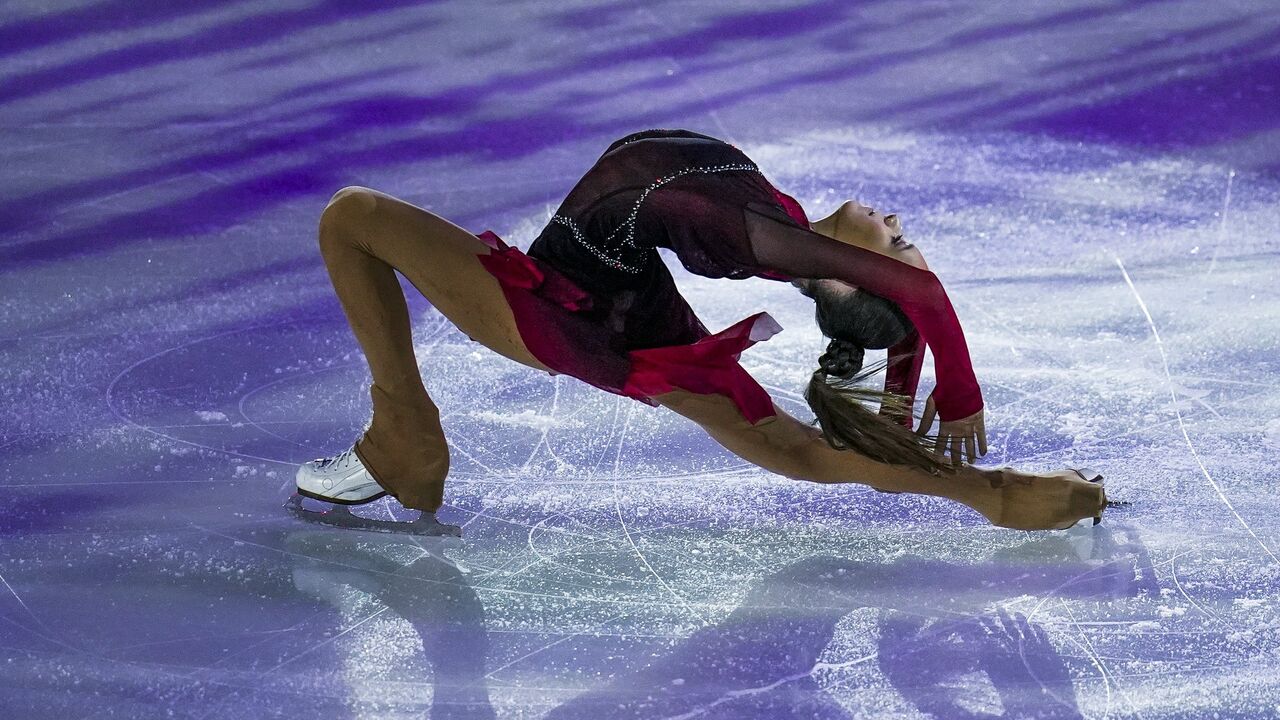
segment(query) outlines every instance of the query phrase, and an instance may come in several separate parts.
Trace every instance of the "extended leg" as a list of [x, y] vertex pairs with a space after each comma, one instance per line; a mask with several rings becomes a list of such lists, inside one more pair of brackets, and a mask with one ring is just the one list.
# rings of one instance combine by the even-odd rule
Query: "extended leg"
[[414, 353], [408, 308], [394, 271], [402, 273], [436, 308], [468, 336], [510, 359], [540, 370], [548, 370], [524, 346], [500, 286], [476, 259], [491, 249], [470, 232], [434, 214], [386, 194], [360, 186], [340, 189], [322, 213], [319, 228], [319, 245], [332, 282], [354, 334], [369, 362], [372, 378], [373, 419], [356, 446], [356, 455], [379, 483], [407, 507], [434, 512], [442, 502], [449, 457], [438, 409], [425, 390]]
[[818, 428], [805, 424], [774, 405], [777, 415], [750, 426], [729, 398], [716, 394], [701, 394], [677, 390], [653, 397], [656, 402], [699, 424], [713, 439], [742, 458], [765, 469], [793, 479], [822, 483], [859, 483], [883, 490], [915, 493], [948, 498], [972, 508], [998, 526], [1023, 529], [1045, 529], [1066, 526], [1079, 519], [1100, 514], [1106, 498], [1102, 488], [1065, 473], [1049, 475], [1022, 474], [1010, 468], [984, 469], [963, 464], [956, 473], [935, 476], [910, 466], [885, 464], [849, 450], [836, 450], [827, 444]]

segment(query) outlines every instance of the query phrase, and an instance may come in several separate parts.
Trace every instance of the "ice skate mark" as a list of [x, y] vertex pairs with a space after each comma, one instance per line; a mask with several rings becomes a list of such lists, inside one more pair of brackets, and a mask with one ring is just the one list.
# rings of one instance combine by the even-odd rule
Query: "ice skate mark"
[[[147, 425], [153, 429], [174, 429], [197, 428], [205, 428], [219, 426], [225, 426], [225, 423], [213, 422], [198, 422], [194, 423], [182, 423], [160, 424]], [[269, 421], [259, 421], [260, 424], [273, 426], [277, 425], [296, 426], [313, 424], [317, 422], [325, 422], [325, 424], [337, 424], [333, 421], [286, 420], [281, 420]], [[0, 446], [1, 450], [5, 446]]]
[[388, 606], [383, 606], [332, 635], [280, 662], [274, 666], [259, 674], [259, 678], [272, 674], [281, 668], [315, 651], [334, 643], [347, 634], [352, 632], [390, 610]]
[[[358, 367], [358, 363], [353, 362], [340, 365], [316, 369], [301, 373], [284, 376], [253, 388], [241, 396], [237, 404], [237, 411], [246, 424], [258, 430], [264, 434], [303, 448], [310, 448], [306, 445], [268, 430], [265, 426], [249, 417], [245, 409], [245, 402], [258, 393], [281, 383], [316, 374], [346, 367]], [[300, 423], [309, 421], [297, 421]]]
[[[1061, 591], [1079, 582], [1087, 576], [1093, 575], [1093, 579], [1110, 576], [1119, 577], [1123, 571], [1119, 567], [1107, 575], [1098, 575], [1097, 571], [1103, 568], [1094, 566], [1089, 568], [1066, 579], [1061, 583], [1045, 593], [1025, 615], [1029, 622], [1034, 621], [1045, 604], [1054, 599], [1065, 605], [1065, 601], [1060, 595]], [[1111, 691], [1111, 684], [1106, 671], [1099, 665], [1101, 661], [1097, 654], [1082, 645], [1080, 640], [1072, 636], [1071, 642], [1087, 654], [1091, 655], [1090, 660], [1099, 667], [1106, 692], [1108, 713], [1112, 704]], [[1083, 628], [1072, 619], [1072, 624], [1076, 626], [1083, 637]]]
[[[510, 466], [505, 469], [500, 470], [480, 461], [477, 456], [465, 450], [459, 442], [459, 438], [467, 438], [465, 434], [450, 435], [450, 447], [457, 447], [460, 452], [485, 470], [486, 474], [482, 477], [468, 477], [464, 475], [457, 478], [459, 482], [480, 484], [489, 483], [510, 484], [510, 478], [502, 476], [519, 470]], [[502, 451], [522, 441], [525, 436], [515, 433], [507, 433], [508, 439], [502, 442], [485, 444], [484, 455], [491, 459], [498, 455]], [[563, 417], [562, 420], [569, 420], [589, 407], [584, 404]], [[552, 453], [552, 457], [559, 459], [558, 455]], [[447, 416], [441, 416], [442, 421]], [[529, 464], [527, 459], [524, 464]], [[452, 412], [447, 415], [456, 414]], [[454, 477], [451, 473], [450, 478]]]
[[1023, 406], [1021, 412], [1009, 421], [1002, 421], [1003, 424], [1013, 429], [998, 438], [992, 437], [989, 442], [989, 448], [1000, 451], [999, 462], [1007, 462], [1009, 457], [1009, 441], [1027, 416], [1036, 410], [1037, 406], [1024, 404], [1032, 400], [1040, 399], [1056, 391], [1061, 390], [1060, 386], [1051, 384], [1041, 390], [1033, 391], [1024, 390], [1015, 386], [999, 383], [990, 383], [994, 386], [1009, 390], [1022, 395], [1017, 399], [996, 407], [988, 405], [988, 409], [996, 413], [1012, 412], [1013, 408]]
[[[540, 429], [538, 441], [534, 444], [528, 456], [516, 471], [518, 473], [526, 473], [538, 453], [539, 448], [546, 446], [548, 454], [559, 461], [564, 462], [555, 455], [546, 441], [550, 426], [548, 425]], [[553, 393], [550, 410], [550, 414], [553, 418], [557, 409], [563, 375], [559, 374], [552, 377]]]
[[113, 400], [114, 389], [118, 382], [136, 368], [168, 353], [224, 336], [252, 330], [273, 327], [290, 322], [276, 323], [239, 328], [192, 340], [154, 353], [131, 364], [114, 376], [104, 392], [105, 403], [112, 414], [124, 424], [158, 437], [195, 448], [229, 456], [288, 466], [296, 466], [294, 462], [258, 456], [203, 444], [179, 438], [160, 432], [149, 426], [142, 425], [126, 415], [118, 408]]
[[1171, 575], [1175, 587], [1181, 596], [1190, 604], [1207, 617], [1214, 620], [1218, 619], [1215, 614], [1207, 610], [1198, 603], [1185, 591], [1178, 578], [1175, 558], [1171, 558], [1169, 562]]
[[1210, 382], [1236, 385], [1240, 385], [1273, 389], [1275, 385], [1264, 383], [1254, 382], [1239, 380], [1209, 377], [1191, 375], [1187, 374], [1181, 374], [1174, 377], [1202, 382]]
[[[224, 478], [219, 478], [200, 480], [177, 480], [171, 479], [157, 480], [105, 481], [61, 482], [51, 483], [6, 483], [4, 487], [13, 488], [34, 488], [86, 486], [97, 487], [106, 487], [120, 485], [147, 484], [199, 484], [224, 483], [228, 481]], [[123, 531], [97, 531], [101, 534], [110, 534]]]
[[[524, 560], [525, 556], [518, 554], [512, 554], [497, 565], [489, 568], [474, 577], [496, 577], [515, 578], [542, 562], [542, 556], [532, 546], [532, 537], [537, 529], [543, 526], [546, 521], [554, 517], [567, 517], [560, 513], [555, 513], [544, 518], [533, 525], [529, 526], [529, 534], [526, 542], [528, 547], [532, 550], [537, 558], [531, 561], [526, 561], [524, 565], [514, 570], [509, 570], [510, 566], [519, 560]], [[473, 515], [468, 523], [480, 515]], [[464, 529], [467, 524], [463, 523]]]
[[[998, 448], [1000, 454], [998, 462], [1003, 463], [1008, 462], [1010, 457], [1009, 442], [1024, 420], [1040, 407], [1036, 405], [1024, 405], [1029, 401], [1040, 399], [1063, 388], [1056, 385], [1051, 385], [1041, 390], [1032, 392], [1012, 385], [989, 381], [984, 381], [993, 386], [1001, 388], [1021, 395], [1021, 397], [1002, 405], [992, 406], [988, 405], [988, 410], [993, 411], [992, 415], [998, 418], [998, 414], [1008, 412], [1019, 406], [1024, 406], [1021, 411], [1009, 421], [1001, 420], [1001, 424], [1011, 428], [1009, 432], [1002, 434], [997, 438], [993, 437], [988, 445]], [[1025, 462], [1028, 456], [1019, 456], [1018, 461]], [[1051, 453], [1060, 452], [1060, 448], [1047, 452]]]
[[613, 468], [613, 474], [616, 479], [619, 470], [621, 453], [625, 443], [625, 439], [634, 409], [634, 405], [628, 405], [623, 424], [618, 436]]
[[613, 400], [613, 406], [609, 424], [609, 433], [608, 437], [591, 468], [591, 474], [597, 474], [600, 466], [607, 454], [609, 448], [613, 446], [614, 439], [620, 429], [618, 425], [618, 416], [623, 406], [622, 402], [635, 402], [629, 398], [615, 396]]
[[[999, 463], [1007, 463], [1010, 457], [1009, 442], [1019, 432], [1019, 428], [1028, 415], [1036, 410], [1036, 406], [1028, 404], [1011, 420], [1004, 423], [1010, 428], [1010, 432], [1000, 435], [1002, 436], [990, 445], [998, 445], [1000, 455]], [[999, 410], [1006, 410], [1026, 402], [1057, 388], [1051, 387], [1035, 393], [1027, 393], [1022, 397]]]
[[[499, 475], [500, 471], [483, 462], [474, 455], [466, 450], [461, 444], [457, 436], [449, 437], [448, 447], [457, 451], [489, 475]], [[474, 482], [463, 478], [449, 478], [455, 479], [461, 482]], [[441, 417], [442, 422], [447, 415]]]
[[1216, 261], [1220, 251], [1226, 239], [1226, 231], [1231, 198], [1233, 180], [1235, 175], [1234, 169], [1229, 169], [1227, 178], [1227, 182], [1216, 241], [1209, 265], [1205, 273], [1206, 277], [1212, 273], [1216, 266]]
[[[639, 586], [643, 581], [618, 575], [612, 576], [583, 570], [558, 560], [561, 555], [569, 553], [581, 553], [593, 543], [581, 544], [576, 544], [559, 552], [545, 553], [539, 550], [534, 541], [535, 533], [544, 522], [554, 516], [549, 516], [530, 527], [526, 541], [526, 546], [535, 559], [507, 575], [511, 578], [518, 577], [531, 568], [541, 564], [566, 571], [569, 573], [602, 579], [612, 582], [622, 582]], [[582, 590], [593, 590], [591, 586], [570, 582], [569, 584]]]
[[[726, 477], [752, 477], [744, 472], [744, 468], [735, 467], [694, 474], [683, 472], [657, 473], [647, 474], [644, 478], [626, 479], [616, 479], [605, 477], [573, 480], [561, 479], [557, 477], [543, 479], [547, 485], [562, 486], [587, 486], [638, 485], [646, 487], [665, 485], [677, 485], [686, 484], [691, 480]], [[500, 477], [489, 477], [484, 475], [455, 477], [451, 470], [450, 481], [455, 480], [460, 483], [479, 485], [493, 484], [510, 485], [512, 481], [510, 474], [505, 471], [499, 470], [493, 473]]]
[[[346, 368], [363, 368], [368, 366], [362, 361], [355, 361], [346, 363], [319, 368], [305, 372], [293, 374], [278, 378], [250, 390], [241, 396], [237, 404], [237, 412], [243, 418], [244, 423], [258, 430], [264, 434], [300, 447], [309, 448], [309, 446], [273, 432], [266, 428], [264, 424], [254, 420], [246, 413], [245, 405], [248, 400], [257, 394], [275, 385], [323, 372]], [[434, 322], [427, 339], [422, 348], [428, 350], [438, 344], [444, 336], [446, 328], [441, 322]]]
[[766, 350], [758, 347], [752, 349], [756, 357], [766, 362], [771, 365], [784, 365], [806, 370], [811, 371], [810, 364], [806, 361], [793, 360], [783, 356], [782, 352]]
[[78, 655], [91, 655], [82, 648], [73, 646], [57, 637], [52, 629], [47, 626], [29, 607], [3, 575], [0, 575], [0, 581], [14, 598], [22, 609], [43, 632], [38, 632], [10, 618], [0, 615], [0, 619], [5, 620], [28, 632], [49, 642], [67, 649]]
[[[525, 529], [529, 529], [530, 525], [502, 517], [494, 515], [478, 510], [472, 510], [461, 507], [454, 507], [461, 512], [471, 514], [473, 517], [466, 522], [482, 517], [493, 522], [505, 524]], [[560, 533], [581, 540], [587, 540], [592, 541], [600, 539], [598, 536], [574, 532], [560, 528], [552, 527], [547, 527], [545, 530]]]
[[[548, 520], [558, 517], [580, 524], [581, 522], [562, 513], [556, 513], [531, 527], [527, 541], [530, 551], [536, 555], [537, 559], [527, 562], [516, 570], [507, 572], [508, 576], [515, 577], [540, 564], [562, 568], [574, 573], [601, 578], [614, 582], [620, 581], [633, 584], [638, 584], [644, 581], [618, 576], [611, 576], [585, 571], [558, 561], [562, 555], [570, 553], [582, 554], [588, 552], [595, 552], [594, 546], [603, 545], [606, 552], [616, 551], [614, 544], [624, 539], [622, 531], [610, 533], [601, 536], [587, 535], [595, 539], [576, 543], [557, 552], [546, 552], [535, 547], [533, 529], [548, 529], [543, 524]], [[684, 522], [659, 525], [632, 532], [632, 536], [651, 535], [662, 530], [674, 527], [682, 527], [701, 521], [701, 518], [694, 518]], [[713, 542], [734, 552], [761, 570], [766, 568], [760, 562], [732, 543], [712, 538]], [[520, 558], [512, 557], [483, 575], [493, 575], [506, 569]]]
[[[548, 423], [542, 428], [539, 443], [545, 447], [548, 455], [562, 467], [573, 465], [566, 461], [557, 453], [548, 440], [548, 436], [552, 429], [557, 423]], [[554, 391], [551, 408], [549, 412], [550, 417], [554, 420], [559, 409], [559, 401], [564, 381], [565, 375], [559, 374], [554, 377]], [[536, 454], [536, 445], [534, 450]]]
[[[802, 393], [791, 388], [787, 388], [765, 383], [759, 383], [775, 400], [780, 396], [795, 401], [797, 405], [805, 403]], [[807, 363], [803, 366], [812, 373], [813, 368], [809, 368]]]
[[[1102, 682], [1105, 695], [1105, 704], [1102, 717], [1109, 717], [1114, 703], [1112, 690], [1113, 686], [1112, 677], [1083, 631], [1074, 621], [1074, 617], [1067, 611], [1072, 623], [1080, 633], [1076, 636], [1069, 636], [1066, 640], [1079, 649], [1089, 662], [1097, 669], [1099, 678]], [[1050, 696], [1061, 705], [1065, 705], [1050, 690]], [[1036, 607], [1037, 611], [1049, 598], [1044, 598]], [[1059, 599], [1064, 608], [1067, 604]], [[1031, 671], [1024, 661], [1024, 666]], [[1041, 688], [1049, 689], [1041, 684]], [[1120, 689], [1116, 685], [1117, 692]]]
[[557, 560], [560, 556], [570, 553], [581, 554], [597, 545], [605, 545], [607, 550], [613, 550], [613, 543], [621, 539], [621, 533], [601, 535], [586, 533], [579, 536], [590, 540], [579, 540], [559, 551], [548, 552], [538, 549], [534, 542], [535, 530], [560, 530], [544, 524], [553, 518], [562, 518], [594, 530], [574, 518], [562, 513], [554, 513], [530, 527], [526, 543], [528, 548], [536, 557], [515, 570], [507, 570], [515, 561], [525, 559], [521, 556], [514, 555], [496, 567], [489, 570], [482, 576], [497, 575], [503, 571], [508, 578], [514, 578], [541, 564], [562, 568], [575, 573], [598, 577], [615, 582], [620, 581], [637, 584], [643, 581], [617, 576], [608, 576], [580, 570]]
[[[880, 653], [874, 651], [873, 653], [857, 658], [851, 660], [834, 663], [822, 661], [816, 661], [810, 675], [814, 670], [831, 671], [835, 671], [848, 669], [865, 663], [878, 658]], [[843, 684], [849, 682], [849, 680], [841, 680], [834, 684]]]
[[[1076, 444], [1071, 447], [1071, 451], [1084, 451], [1108, 446], [1116, 439], [1127, 437], [1177, 423], [1176, 417], [1139, 426], [1125, 432], [1110, 434], [1090, 441], [1086, 443]], [[1220, 403], [1225, 408], [1232, 408], [1271, 394], [1272, 387], [1257, 383], [1239, 383], [1244, 385], [1265, 387], [1265, 391], [1238, 397], [1228, 402]], [[1062, 453], [1062, 448], [1058, 448], [1020, 456], [1018, 461], [1023, 462], [1035, 460], [1042, 457]]]
[[[1171, 375], [1169, 381], [1171, 392], [1171, 396], [1175, 398], [1180, 394], [1194, 401], [1205, 408], [1216, 417], [1220, 420], [1224, 419], [1222, 415], [1212, 406], [1201, 398], [1210, 392], [1209, 390], [1203, 390], [1199, 388], [1188, 388], [1180, 383], [1174, 382]], [[1176, 399], [1170, 407], [1177, 405]]]
[[[1103, 713], [1104, 717], [1110, 715], [1112, 704], [1112, 687], [1120, 695], [1130, 708], [1136, 718], [1142, 718], [1137, 706], [1116, 680], [1114, 674], [1107, 667], [1103, 657], [1097, 650], [1088, 634], [1077, 623], [1068, 603], [1063, 599], [1059, 597], [1059, 603], [1076, 631], [1079, 639], [1076, 643], [1099, 671], [1106, 693], [1107, 700], [1105, 709]], [[1071, 705], [1065, 703], [1057, 697], [1052, 688], [1039, 683], [1037, 678], [1037, 683], [1061, 706], [1067, 709], [1071, 709]], [[1024, 665], [1034, 678], [1034, 673], [1024, 660]]]
[[[786, 684], [802, 680], [811, 677], [814, 671], [820, 668], [824, 669], [836, 667], [850, 667], [867, 662], [878, 657], [878, 653], [873, 653], [841, 664], [816, 663], [808, 670], [792, 674], [765, 685], [723, 692], [719, 698], [679, 715], [666, 716], [663, 720], [692, 720], [709, 712], [718, 706], [741, 698], [770, 692]], [[843, 681], [832, 684], [837, 686]]]
[[624, 520], [618, 502], [617, 506], [617, 516], [628, 543], [647, 571], [669, 595], [677, 601], [687, 612], [704, 624], [708, 621], [701, 613], [696, 610], [659, 575], [649, 562], [646, 556], [635, 544]]
[[[809, 672], [810, 676], [817, 670], [830, 671], [836, 671], [851, 668], [879, 658], [879, 653], [875, 652], [852, 660], [836, 663], [832, 663], [821, 661], [816, 662]], [[861, 677], [854, 675], [831, 681], [822, 686], [828, 693], [832, 693], [837, 688], [848, 688], [853, 683], [862, 681]]]
[[[397, 571], [371, 568], [308, 555], [230, 535], [190, 521], [187, 526], [213, 536], [219, 537], [243, 545], [262, 549], [287, 557], [296, 558], [310, 562], [319, 562], [339, 568], [346, 568], [365, 575], [375, 575], [433, 585], [442, 585], [454, 588], [464, 587], [459, 583], [418, 576], [409, 577]], [[523, 598], [534, 598], [561, 601], [565, 599], [563, 595], [491, 586], [470, 585], [475, 590]], [[576, 598], [582, 602], [609, 605], [642, 607], [650, 604], [640, 601], [631, 601], [601, 598]]]
[[[772, 569], [772, 566], [767, 566], [748, 554], [735, 543], [716, 537], [703, 537], [701, 540], [711, 542], [735, 553], [760, 570]], [[705, 521], [705, 518], [698, 517], [679, 522], [673, 522], [647, 527], [642, 530], [632, 531], [632, 536], [650, 536], [660, 531], [675, 528], [683, 528], [692, 524]], [[580, 551], [595, 543], [620, 540], [624, 537], [622, 532], [614, 532], [584, 546], [580, 546], [576, 549]], [[663, 553], [668, 556], [671, 553]]]
[[1024, 347], [1034, 349], [1041, 345], [1036, 340], [1026, 335], [992, 313], [983, 306], [983, 303], [975, 301], [971, 302], [967, 299], [962, 298], [960, 302], [960, 306], [966, 313], [971, 311], [984, 316], [993, 323], [1001, 327], [1025, 343]]
[[1205, 467], [1191, 441], [1180, 411], [1177, 406], [1177, 400], [1165, 350], [1157, 329], [1145, 303], [1142, 299], [1119, 257], [1112, 254], [1114, 260], [1120, 269], [1125, 281], [1133, 294], [1151, 330], [1161, 357], [1175, 413], [1186, 444], [1189, 450], [1207, 481], [1236, 520], [1273, 561], [1280, 565], [1280, 559], [1267, 547], [1235, 509]]
[[[490, 679], [496, 674], [542, 652], [562, 643], [595, 630], [597, 628], [589, 628], [566, 634], [553, 641], [526, 653], [498, 667], [484, 675], [482, 679]], [[618, 620], [633, 613], [630, 609], [612, 616], [603, 621], [602, 625]]]
[[[613, 488], [615, 513], [624, 536], [632, 550], [649, 574], [653, 576], [662, 588], [693, 616], [705, 624], [707, 619], [697, 611], [660, 576], [634, 541], [623, 516], [619, 494], [620, 484], [615, 483]], [[620, 460], [621, 450], [625, 441], [626, 432], [629, 426], [631, 416], [634, 410], [634, 403], [628, 406], [623, 428], [618, 438], [618, 450], [615, 459], [614, 470], [616, 475]]]
[[[1224, 629], [1224, 634], [1235, 632], [1239, 629], [1203, 606], [1191, 597], [1180, 582], [1176, 567], [1176, 560], [1180, 555], [1169, 560], [1171, 576], [1175, 587], [1183, 598], [1200, 612], [1216, 624]], [[1245, 641], [1256, 651], [1263, 653], [1263, 649], [1250, 639]]]

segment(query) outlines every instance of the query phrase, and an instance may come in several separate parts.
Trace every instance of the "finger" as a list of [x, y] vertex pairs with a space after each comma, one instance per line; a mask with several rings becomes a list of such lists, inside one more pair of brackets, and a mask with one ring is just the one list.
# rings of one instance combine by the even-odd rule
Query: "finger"
[[964, 440], [969, 462], [971, 463], [976, 460], [975, 445], [975, 438], [971, 435], [966, 435]]
[[951, 461], [952, 465], [959, 465], [962, 461], [962, 439], [958, 436], [952, 436], [950, 439], [950, 445]]
[[927, 400], [924, 406], [922, 416], [918, 427], [916, 431], [918, 435], [925, 435], [932, 426], [936, 412], [931, 395]]
[[934, 452], [941, 459], [945, 456], [944, 445], [947, 437], [941, 429], [936, 437], [934, 445]]
[[985, 456], [988, 450], [985, 429], [983, 421], [980, 418], [977, 427], [977, 435], [978, 447], [981, 455]]

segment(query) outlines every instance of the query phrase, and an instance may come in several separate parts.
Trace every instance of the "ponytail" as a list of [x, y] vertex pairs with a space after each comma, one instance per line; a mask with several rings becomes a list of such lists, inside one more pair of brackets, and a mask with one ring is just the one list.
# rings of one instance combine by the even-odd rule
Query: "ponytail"
[[[804, 394], [827, 443], [836, 450], [850, 450], [884, 463], [917, 467], [933, 475], [956, 471], [952, 466], [938, 459], [931, 447], [936, 435], [921, 436], [899, 422], [899, 418], [910, 417], [911, 409], [904, 395], [881, 392], [858, 384], [887, 366], [887, 360], [876, 363], [869, 368], [862, 369], [861, 347], [835, 339], [820, 359], [821, 367], [814, 372]], [[881, 412], [872, 412], [864, 402], [877, 400]], [[832, 373], [828, 370], [845, 369], [852, 368], [849, 374]], [[856, 363], [850, 362], [849, 351], [857, 355]]]

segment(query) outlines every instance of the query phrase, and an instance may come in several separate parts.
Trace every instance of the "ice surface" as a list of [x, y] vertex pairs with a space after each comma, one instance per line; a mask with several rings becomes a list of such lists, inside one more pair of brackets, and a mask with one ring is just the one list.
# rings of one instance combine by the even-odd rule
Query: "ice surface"
[[[1280, 505], [1276, 461], [1280, 440], [1280, 139], [1276, 10], [1263, 3], [516, 3], [7, 3], [0, 13], [0, 118], [5, 130], [0, 259], [0, 478], [0, 718], [180, 717], [825, 718], [863, 717], [1244, 718], [1280, 717]], [[1112, 498], [1131, 501], [1096, 527], [1035, 534], [998, 529], [951, 501], [795, 483], [744, 463], [678, 415], [517, 365], [469, 341], [407, 285], [423, 381], [441, 409], [453, 463], [441, 519], [466, 527], [461, 545], [308, 526], [280, 508], [298, 463], [349, 448], [369, 416], [368, 371], [331, 288], [314, 240], [319, 210], [340, 186], [366, 184], [525, 248], [572, 185], [611, 139], [647, 127], [684, 127], [732, 140], [816, 218], [853, 196], [897, 213], [946, 286], [964, 326], [986, 402], [990, 464], [1044, 470], [1084, 464], [1104, 472]], [[793, 415], [810, 418], [800, 392], [822, 348], [809, 303], [785, 283], [699, 279], [669, 262], [683, 291], [712, 331], [766, 309], [786, 330], [743, 354], [743, 363]], [[383, 500], [360, 511], [390, 518], [404, 512]]]

